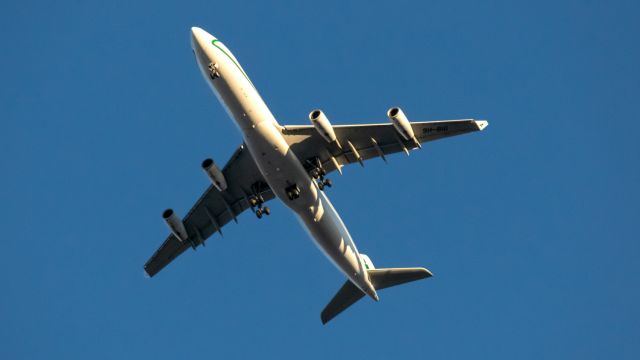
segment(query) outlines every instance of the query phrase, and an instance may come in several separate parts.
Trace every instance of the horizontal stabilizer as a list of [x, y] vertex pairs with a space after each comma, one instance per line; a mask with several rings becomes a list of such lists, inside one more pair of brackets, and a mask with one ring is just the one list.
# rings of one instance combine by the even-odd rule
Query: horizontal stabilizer
[[[409, 282], [418, 280], [432, 276], [431, 272], [424, 268], [388, 268], [386, 269], [376, 269], [368, 270], [370, 280], [376, 290], [379, 290]], [[321, 319], [323, 324], [325, 324], [366, 295], [350, 281], [348, 279], [321, 313]]]
[[330, 302], [321, 313], [321, 319], [323, 324], [325, 324], [336, 316], [362, 298], [365, 294], [349, 280], [347, 280]]
[[368, 270], [370, 280], [376, 290], [379, 290], [417, 280], [432, 276], [432, 273], [428, 270], [424, 268], [388, 268], [386, 269], [378, 269]]

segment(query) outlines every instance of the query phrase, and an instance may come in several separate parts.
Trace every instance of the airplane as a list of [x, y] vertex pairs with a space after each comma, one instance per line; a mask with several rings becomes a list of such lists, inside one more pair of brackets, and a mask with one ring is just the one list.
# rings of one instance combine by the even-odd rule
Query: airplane
[[410, 122], [399, 107], [391, 107], [386, 114], [391, 122], [383, 124], [332, 125], [321, 109], [312, 110], [309, 115], [310, 125], [280, 125], [263, 100], [235, 56], [220, 40], [199, 27], [191, 27], [191, 43], [198, 67], [206, 81], [242, 134], [243, 142], [221, 170], [211, 158], [202, 161], [202, 169], [212, 183], [182, 220], [172, 209], [165, 210], [162, 215], [170, 231], [165, 241], [144, 265], [145, 274], [152, 277], [187, 249], [205, 245], [205, 240], [217, 232], [222, 236], [222, 227], [250, 208], [259, 219], [270, 214], [270, 208], [264, 205], [267, 201], [277, 198], [295, 213], [318, 247], [348, 279], [321, 313], [321, 322], [325, 324], [366, 295], [378, 302], [378, 290], [432, 276], [430, 271], [423, 267], [400, 268], [376, 268], [368, 256], [359, 252], [349, 232], [324, 191], [333, 183], [325, 176], [334, 170], [341, 174], [344, 166], [357, 163], [363, 166], [366, 160], [379, 157], [386, 162], [388, 154], [420, 149], [425, 142], [486, 129], [488, 121], [475, 119]]

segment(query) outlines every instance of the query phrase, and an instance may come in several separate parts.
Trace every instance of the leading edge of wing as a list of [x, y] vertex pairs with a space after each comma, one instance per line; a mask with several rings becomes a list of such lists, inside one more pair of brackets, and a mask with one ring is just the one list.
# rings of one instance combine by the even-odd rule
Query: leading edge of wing
[[[484, 130], [489, 124], [488, 120], [465, 119], [458, 119], [456, 120], [444, 120], [422, 121], [410, 122], [411, 125], [423, 125], [443, 123], [468, 122], [472, 121], [476, 123], [478, 130]], [[394, 126], [390, 123], [369, 123], [367, 124], [340, 124], [332, 125], [333, 129], [353, 128], [376, 127], [383, 127]], [[285, 132], [301, 130], [314, 129], [313, 125], [301, 124], [303, 125], [284, 125], [283, 128]]]

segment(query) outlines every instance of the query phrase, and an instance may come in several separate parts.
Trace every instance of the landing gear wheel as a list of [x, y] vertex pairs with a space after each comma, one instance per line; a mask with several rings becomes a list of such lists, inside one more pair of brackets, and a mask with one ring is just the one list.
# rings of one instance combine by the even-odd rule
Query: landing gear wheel
[[264, 207], [263, 210], [264, 214], [269, 215], [270, 215], [270, 208], [268, 207]]
[[332, 187], [332, 181], [329, 179], [325, 179], [323, 182], [323, 184], [329, 187]]
[[320, 190], [324, 190], [324, 184], [325, 186], [324, 182], [318, 182], [318, 186]]
[[289, 199], [292, 200], [297, 199], [300, 195], [300, 191], [299, 187], [295, 184], [294, 184], [286, 188], [285, 189], [285, 190]]
[[257, 217], [259, 218], [257, 219], [261, 219], [263, 215], [263, 211], [262, 209], [257, 209], [255, 212]]
[[220, 73], [218, 71], [218, 67], [217, 63], [210, 63], [208, 67], [210, 79], [214, 80], [219, 77], [220, 77]]
[[251, 207], [261, 207], [264, 202], [264, 199], [262, 195], [257, 195], [250, 197], [249, 200], [248, 200]]

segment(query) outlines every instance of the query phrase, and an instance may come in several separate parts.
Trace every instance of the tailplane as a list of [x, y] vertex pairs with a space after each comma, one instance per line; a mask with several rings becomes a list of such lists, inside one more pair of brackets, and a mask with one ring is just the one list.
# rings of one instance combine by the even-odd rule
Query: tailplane
[[[431, 272], [424, 268], [387, 268], [385, 269], [371, 269], [367, 270], [371, 282], [375, 289], [379, 290], [409, 282], [433, 276]], [[365, 294], [348, 279], [321, 313], [321, 319], [323, 324], [325, 324], [346, 309], [362, 298]]]

